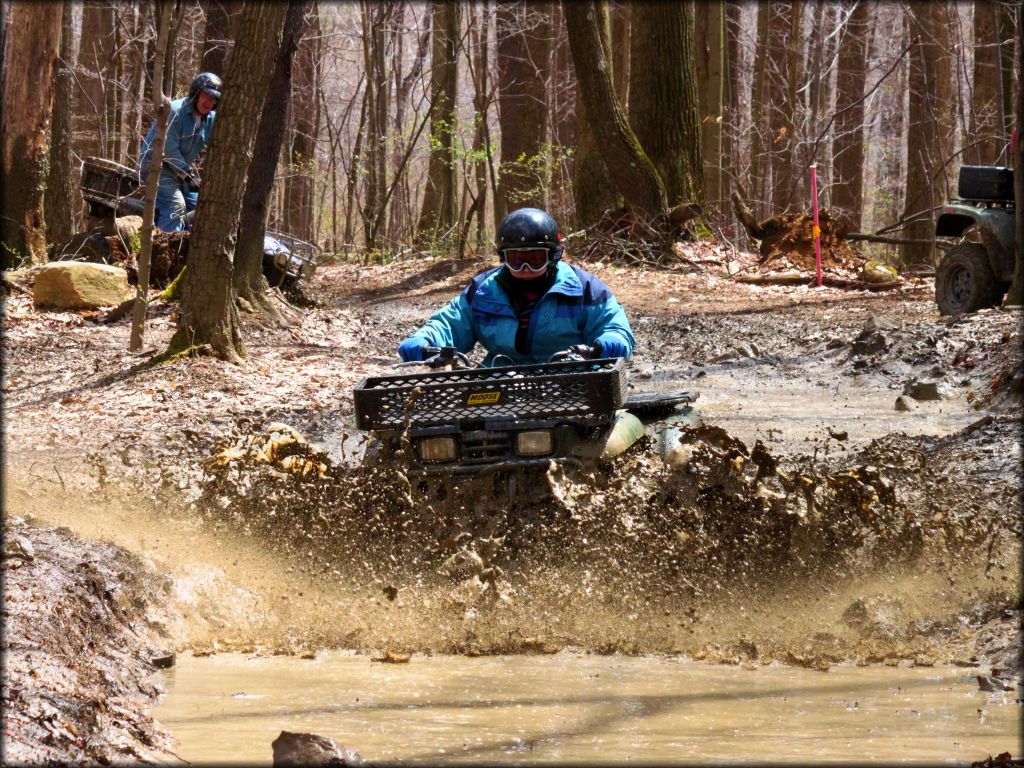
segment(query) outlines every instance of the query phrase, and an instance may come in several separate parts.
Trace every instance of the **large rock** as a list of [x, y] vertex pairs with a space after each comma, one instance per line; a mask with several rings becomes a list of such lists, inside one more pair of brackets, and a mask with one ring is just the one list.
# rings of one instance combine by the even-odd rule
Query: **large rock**
[[89, 309], [117, 305], [129, 297], [129, 290], [127, 272], [123, 269], [109, 265], [78, 262], [57, 262], [45, 266], [37, 273], [34, 289], [35, 306], [62, 309]]
[[333, 739], [318, 734], [283, 732], [272, 742], [273, 756], [273, 767], [284, 768], [294, 766], [323, 766], [333, 768], [340, 768], [344, 766], [359, 766], [364, 763], [357, 753], [338, 746]]

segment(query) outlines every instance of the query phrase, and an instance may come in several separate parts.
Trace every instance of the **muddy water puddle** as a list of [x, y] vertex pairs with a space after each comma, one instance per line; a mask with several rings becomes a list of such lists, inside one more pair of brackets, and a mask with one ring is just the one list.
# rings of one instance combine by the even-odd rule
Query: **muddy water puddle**
[[1019, 709], [1013, 694], [980, 692], [970, 670], [950, 668], [834, 667], [827, 673], [784, 667], [745, 668], [704, 664], [660, 657], [615, 657], [570, 655], [469, 658], [416, 656], [407, 664], [377, 664], [366, 657], [327, 652], [312, 660], [289, 657], [249, 657], [232, 653], [200, 658], [185, 656], [165, 677], [167, 691], [153, 714], [181, 742], [177, 752], [188, 761], [270, 761], [272, 740], [283, 730], [326, 734], [369, 761], [457, 762], [800, 761], [895, 761], [966, 762], [1017, 749], [1020, 740]]

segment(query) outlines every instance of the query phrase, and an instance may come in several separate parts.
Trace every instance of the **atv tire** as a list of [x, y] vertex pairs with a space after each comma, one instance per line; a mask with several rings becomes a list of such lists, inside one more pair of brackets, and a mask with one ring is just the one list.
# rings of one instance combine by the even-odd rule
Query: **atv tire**
[[935, 283], [935, 296], [940, 313], [946, 315], [968, 313], [994, 306], [999, 302], [1000, 292], [990, 266], [986, 250], [983, 246], [973, 243], [963, 243], [953, 248], [942, 260], [936, 272]]

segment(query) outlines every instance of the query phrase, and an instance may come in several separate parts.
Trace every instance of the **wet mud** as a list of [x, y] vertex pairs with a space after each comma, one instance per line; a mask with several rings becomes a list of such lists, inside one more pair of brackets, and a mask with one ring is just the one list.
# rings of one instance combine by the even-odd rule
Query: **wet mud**
[[[965, 665], [1011, 688], [1020, 672], [1020, 328], [1015, 313], [990, 311], [950, 321], [938, 318], [927, 296], [910, 290], [889, 300], [717, 283], [714, 277], [614, 271], [604, 275], [631, 312], [641, 347], [630, 372], [636, 389], [699, 387], [707, 427], [689, 431], [666, 463], [646, 443], [588, 477], [555, 467], [529, 484], [544, 497], [509, 505], [504, 482], [424, 485], [388, 468], [362, 468], [348, 394], [361, 376], [387, 373], [396, 342], [474, 271], [474, 264], [342, 269], [319, 272], [302, 325], [288, 330], [250, 327], [252, 360], [243, 371], [201, 360], [150, 370], [123, 352], [128, 325], [95, 326], [73, 313], [38, 313], [20, 296], [7, 301], [3, 318], [8, 347], [4, 374], [6, 531], [36, 542], [34, 564], [3, 567], [26, 584], [10, 617], [64, 609], [96, 634], [70, 633], [66, 652], [56, 632], [37, 638], [55, 668], [76, 670], [70, 649], [81, 647], [128, 670], [125, 680], [60, 678], [83, 696], [127, 695], [138, 751], [166, 747], [163, 733], [144, 716], [151, 650], [315, 656], [326, 648], [383, 658], [420, 654], [657, 654], [757, 668], [777, 662], [821, 671], [846, 663], [900, 666]], [[47, 688], [22, 664], [7, 681], [16, 719], [3, 722], [30, 754], [87, 754], [73, 736], [55, 735], [46, 723], [63, 718], [81, 733], [98, 733], [91, 754], [117, 748], [119, 737], [88, 723], [71, 693], [56, 701], [57, 717], [40, 708]], [[941, 397], [900, 414], [892, 404], [910, 385], [930, 381]], [[107, 589], [90, 592], [77, 564], [97, 558]], [[155, 345], [174, 332], [171, 316], [158, 312], [148, 329]], [[23, 617], [5, 637], [11, 648], [37, 629]], [[130, 594], [121, 615], [102, 606]], [[38, 571], [53, 551], [53, 575]], [[35, 519], [23, 531], [10, 515]]]

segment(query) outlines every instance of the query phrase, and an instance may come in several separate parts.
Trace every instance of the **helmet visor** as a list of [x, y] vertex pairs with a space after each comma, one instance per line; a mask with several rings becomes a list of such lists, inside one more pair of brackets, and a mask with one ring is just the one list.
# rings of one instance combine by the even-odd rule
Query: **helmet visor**
[[534, 272], [546, 269], [549, 259], [549, 250], [545, 248], [507, 248], [502, 251], [509, 270], [514, 273], [528, 270]]

